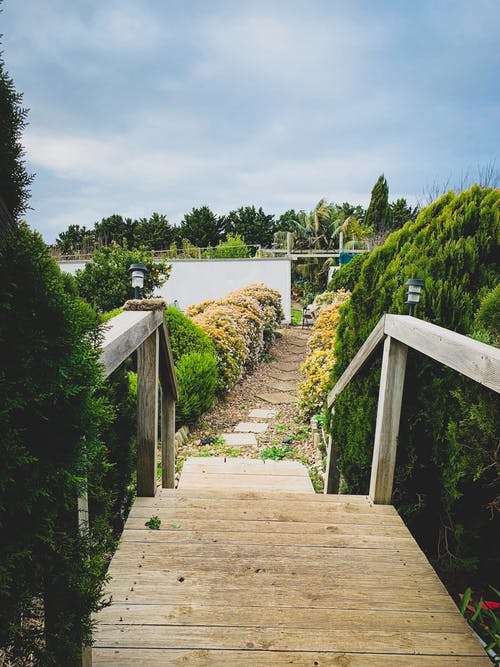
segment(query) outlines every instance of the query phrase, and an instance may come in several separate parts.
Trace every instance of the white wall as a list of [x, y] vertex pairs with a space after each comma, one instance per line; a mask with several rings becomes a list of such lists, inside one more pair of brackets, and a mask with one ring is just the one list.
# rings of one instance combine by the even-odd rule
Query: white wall
[[[286, 323], [290, 321], [291, 309], [291, 260], [284, 258], [254, 258], [246, 259], [168, 260], [173, 265], [169, 280], [157, 291], [157, 295], [161, 296], [170, 304], [176, 298], [182, 311], [188, 306], [209, 299], [221, 297], [234, 290], [257, 282], [280, 291]], [[74, 274], [85, 265], [83, 261], [60, 261], [59, 265], [62, 271]]]

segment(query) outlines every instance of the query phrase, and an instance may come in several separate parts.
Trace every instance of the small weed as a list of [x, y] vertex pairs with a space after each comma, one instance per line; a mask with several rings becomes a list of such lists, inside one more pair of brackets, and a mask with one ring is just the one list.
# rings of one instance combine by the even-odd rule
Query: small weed
[[263, 362], [265, 363], [269, 363], [276, 360], [276, 357], [273, 355], [269, 354], [265, 354], [262, 359]]
[[173, 529], [179, 529], [181, 527], [179, 523], [173, 523], [172, 526]]
[[194, 452], [192, 455], [196, 457], [210, 457], [214, 454], [210, 451], [204, 450], [199, 450], [201, 451]]
[[316, 467], [311, 467], [308, 472], [314, 489], [316, 493], [322, 493], [324, 489], [324, 481]]
[[275, 427], [276, 432], [278, 433], [282, 433], [288, 430], [288, 428], [286, 425], [282, 424], [276, 424]]
[[263, 460], [270, 459], [277, 461], [288, 457], [290, 458], [296, 455], [296, 451], [291, 449], [288, 445], [278, 446], [279, 445], [274, 445], [262, 451], [260, 455]]
[[145, 522], [145, 526], [151, 529], [152, 530], [159, 530], [160, 528], [161, 522], [160, 518], [156, 515], [153, 515], [149, 520]]

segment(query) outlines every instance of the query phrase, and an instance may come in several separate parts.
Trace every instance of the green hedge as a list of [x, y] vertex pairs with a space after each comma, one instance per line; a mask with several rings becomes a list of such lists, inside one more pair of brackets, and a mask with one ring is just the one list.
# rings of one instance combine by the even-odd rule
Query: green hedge
[[[419, 354], [409, 351], [393, 500], [429, 553], [447, 567], [471, 569], [478, 566], [487, 577], [498, 567], [498, 556], [491, 547], [491, 537], [499, 518], [494, 500], [500, 495], [497, 473], [497, 455], [499, 416], [497, 396], [471, 381]], [[407, 313], [405, 281], [410, 278], [424, 278], [425, 288], [416, 316], [463, 334], [481, 332], [493, 341], [495, 336], [491, 322], [494, 317], [478, 317], [482, 302], [488, 312], [495, 312], [492, 291], [499, 283], [500, 192], [476, 187], [457, 196], [450, 192], [421, 212], [416, 220], [389, 236], [384, 245], [374, 250], [364, 261], [350, 301], [342, 311], [336, 342], [336, 364], [331, 384], [339, 377], [384, 312]], [[356, 378], [337, 399], [331, 429], [347, 492], [366, 493], [369, 480], [381, 361], [377, 361]]]
[[208, 335], [179, 310], [173, 306], [169, 306], [165, 312], [165, 321], [169, 332], [170, 340], [174, 361], [179, 360], [182, 355], [195, 352], [200, 353], [206, 353], [215, 356], [215, 347]]
[[[0, 410], [0, 533], [0, 645], [16, 660], [32, 652], [40, 665], [69, 665], [78, 664], [82, 641], [90, 632], [90, 615], [99, 605], [106, 541], [98, 530], [85, 537], [77, 534], [76, 499], [88, 474], [96, 487], [102, 483], [102, 463], [107, 457], [101, 434], [113, 421], [112, 408], [106, 399], [97, 393], [103, 382], [97, 351], [91, 343], [91, 333], [97, 322], [96, 315], [89, 306], [66, 290], [68, 284], [51, 258], [41, 237], [22, 225], [11, 234], [0, 240], [0, 280], [2, 287], [0, 306], [0, 354], [2, 361], [0, 388], [2, 403]], [[42, 624], [29, 622], [37, 616], [37, 599], [45, 602], [45, 639]]]
[[175, 367], [179, 393], [179, 399], [176, 406], [176, 423], [178, 427], [185, 424], [190, 425], [194, 423], [196, 419], [211, 407], [214, 399], [218, 375], [216, 358], [213, 354], [192, 352], [184, 355], [177, 361]]

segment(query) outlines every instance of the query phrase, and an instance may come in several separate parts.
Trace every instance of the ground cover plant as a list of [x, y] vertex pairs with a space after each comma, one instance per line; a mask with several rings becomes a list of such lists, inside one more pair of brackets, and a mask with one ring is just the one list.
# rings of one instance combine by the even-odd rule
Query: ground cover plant
[[[498, 530], [500, 490], [498, 480], [498, 436], [500, 420], [496, 395], [452, 371], [410, 350], [406, 375], [393, 500], [428, 554], [442, 566], [454, 570], [480, 573], [486, 583], [493, 583], [498, 571], [498, 554], [491, 546], [491, 536]], [[499, 328], [498, 317], [484, 318], [484, 311], [498, 313], [500, 218], [500, 192], [476, 186], [458, 195], [450, 192], [422, 211], [416, 220], [394, 233], [365, 259], [348, 303], [341, 312], [335, 348], [336, 362], [330, 386], [338, 379], [384, 312], [407, 313], [405, 281], [416, 276], [426, 282], [417, 313], [419, 317], [457, 332], [496, 341]], [[335, 416], [330, 424], [334, 447], [345, 482], [345, 492], [366, 493], [370, 472], [380, 367], [379, 359], [358, 376], [335, 401]]]

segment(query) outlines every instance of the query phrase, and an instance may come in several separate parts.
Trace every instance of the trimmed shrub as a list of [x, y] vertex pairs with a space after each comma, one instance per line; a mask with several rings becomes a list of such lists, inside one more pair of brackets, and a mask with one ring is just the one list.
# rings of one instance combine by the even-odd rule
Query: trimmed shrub
[[[457, 569], [479, 567], [486, 578], [498, 572], [498, 554], [491, 548], [491, 535], [495, 533], [494, 521], [499, 522], [498, 499], [500, 492], [498, 477], [498, 396], [426, 357], [409, 350], [393, 499], [423, 547], [444, 565]], [[412, 276], [425, 279], [425, 289], [416, 313], [419, 317], [462, 334], [470, 334], [488, 324], [477, 315], [499, 283], [500, 192], [475, 186], [457, 196], [450, 192], [421, 212], [417, 219], [390, 235], [384, 244], [373, 251], [364, 262], [350, 300], [342, 311], [337, 333], [334, 379], [338, 379], [384, 312], [407, 313], [405, 281]], [[380, 368], [379, 359], [366, 369], [336, 398], [332, 430], [334, 445], [348, 493], [366, 493], [370, 473]]]
[[177, 380], [179, 392], [179, 398], [176, 408], [176, 420], [177, 428], [185, 424], [190, 425], [194, 423], [199, 416], [209, 409], [213, 402], [217, 383], [217, 361], [215, 356], [209, 353], [191, 352], [180, 357], [175, 366]]
[[215, 347], [209, 336], [187, 316], [173, 306], [169, 306], [165, 311], [164, 315], [169, 334], [174, 361], [177, 362], [183, 355], [195, 352], [200, 353], [206, 353], [215, 356]]
[[331, 377], [335, 361], [334, 349], [337, 327], [340, 315], [340, 310], [350, 297], [350, 293], [343, 290], [333, 293], [325, 293], [331, 302], [322, 307], [313, 326], [312, 333], [309, 343], [309, 353], [306, 360], [301, 369], [306, 376], [304, 380], [299, 383], [299, 406], [305, 419], [322, 410], [327, 395], [332, 385]]
[[217, 355], [219, 376], [217, 392], [222, 395], [227, 393], [244, 373], [253, 368], [263, 356], [274, 339], [277, 327], [283, 319], [283, 314], [279, 292], [263, 285], [252, 285], [231, 293], [222, 299], [207, 301], [188, 308], [185, 313], [205, 331], [214, 343]]

